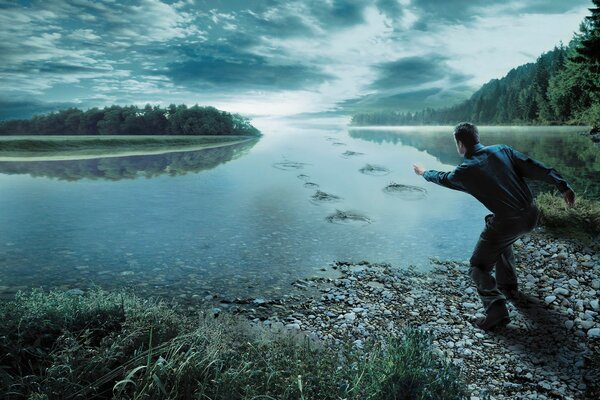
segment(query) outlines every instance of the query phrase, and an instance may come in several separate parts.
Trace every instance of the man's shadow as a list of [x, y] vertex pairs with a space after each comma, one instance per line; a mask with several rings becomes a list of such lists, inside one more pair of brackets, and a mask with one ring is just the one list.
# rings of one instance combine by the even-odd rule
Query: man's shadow
[[[521, 294], [517, 300], [511, 301], [521, 315], [513, 319], [513, 323], [495, 333], [496, 337], [505, 342], [507, 347], [518, 354], [522, 360], [527, 362], [534, 377], [528, 382], [533, 382], [545, 380], [550, 381], [546, 376], [536, 374], [535, 370], [549, 372], [565, 383], [574, 379], [577, 385], [583, 382], [585, 371], [583, 367], [584, 357], [587, 353], [588, 346], [584, 337], [579, 337], [565, 327], [564, 321], [570, 319], [566, 313], [546, 308], [543, 302], [533, 296]], [[528, 380], [523, 375], [516, 379]], [[585, 384], [590, 385], [589, 381]]]

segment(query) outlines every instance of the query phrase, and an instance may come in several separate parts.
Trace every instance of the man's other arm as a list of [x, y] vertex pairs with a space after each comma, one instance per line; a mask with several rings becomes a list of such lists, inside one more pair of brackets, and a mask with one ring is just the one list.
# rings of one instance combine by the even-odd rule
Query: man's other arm
[[554, 168], [550, 168], [538, 161], [510, 147], [508, 147], [514, 165], [518, 173], [523, 177], [543, 181], [556, 186], [561, 193], [563, 193], [572, 190], [570, 186], [567, 182]]
[[512, 162], [520, 176], [549, 183], [555, 185], [561, 193], [568, 206], [573, 206], [575, 202], [575, 193], [565, 179], [553, 168], [546, 167], [545, 165], [538, 161], [508, 146], [508, 147]]

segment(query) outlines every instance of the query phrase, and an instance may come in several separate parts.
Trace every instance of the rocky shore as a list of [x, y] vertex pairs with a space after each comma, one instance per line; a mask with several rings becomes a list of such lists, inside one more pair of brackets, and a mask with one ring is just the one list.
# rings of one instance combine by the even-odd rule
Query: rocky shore
[[379, 340], [399, 334], [403, 326], [409, 325], [425, 329], [431, 333], [436, 351], [461, 368], [471, 391], [471, 399], [570, 399], [597, 398], [600, 381], [600, 367], [591, 355], [600, 343], [600, 239], [585, 244], [580, 241], [553, 237], [540, 229], [515, 244], [520, 286], [525, 298], [508, 304], [512, 322], [504, 329], [488, 333], [475, 328], [469, 321], [483, 313], [481, 303], [468, 275], [468, 263], [464, 261], [450, 261], [432, 260], [435, 269], [426, 273], [365, 261], [356, 263], [339, 261], [328, 266], [339, 273], [335, 278], [316, 277], [293, 283], [297, 287], [306, 289], [306, 297], [282, 302], [256, 299], [238, 310], [252, 320], [276, 330], [297, 331], [316, 341], [334, 344], [342, 340], [349, 340], [361, 348], [367, 340]]

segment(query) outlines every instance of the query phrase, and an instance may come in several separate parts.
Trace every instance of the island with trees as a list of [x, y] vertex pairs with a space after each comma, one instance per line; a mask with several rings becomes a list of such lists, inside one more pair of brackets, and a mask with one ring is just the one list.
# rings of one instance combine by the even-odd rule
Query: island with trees
[[580, 124], [593, 126], [592, 133], [597, 133], [600, 126], [600, 0], [594, 0], [595, 8], [590, 9], [591, 15], [586, 17], [580, 26], [580, 32], [575, 34], [568, 46], [561, 45], [540, 56], [535, 63], [529, 63], [513, 69], [502, 79], [493, 79], [484, 85], [467, 100], [455, 105], [439, 109], [427, 108], [417, 112], [385, 111], [353, 114], [351, 124], [357, 126], [380, 125], [447, 125], [467, 121], [479, 124], [501, 125], [506, 124]]
[[134, 105], [126, 106], [112, 105], [102, 109], [92, 108], [85, 111], [75, 108], [71, 108], [43, 115], [38, 115], [28, 119], [7, 120], [0, 122], [0, 135], [197, 135], [254, 136], [260, 136], [260, 131], [250, 123], [249, 119], [238, 114], [219, 110], [211, 106], [189, 106], [172, 104], [165, 108], [148, 104], [143, 109]]

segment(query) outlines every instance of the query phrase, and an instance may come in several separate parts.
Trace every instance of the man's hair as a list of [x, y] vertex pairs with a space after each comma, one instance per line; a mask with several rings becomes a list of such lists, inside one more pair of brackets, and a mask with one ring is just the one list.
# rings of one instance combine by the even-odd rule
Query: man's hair
[[479, 133], [477, 127], [473, 124], [466, 122], [458, 124], [455, 128], [454, 135], [456, 140], [462, 142], [465, 147], [471, 147], [478, 143], [479, 143]]

